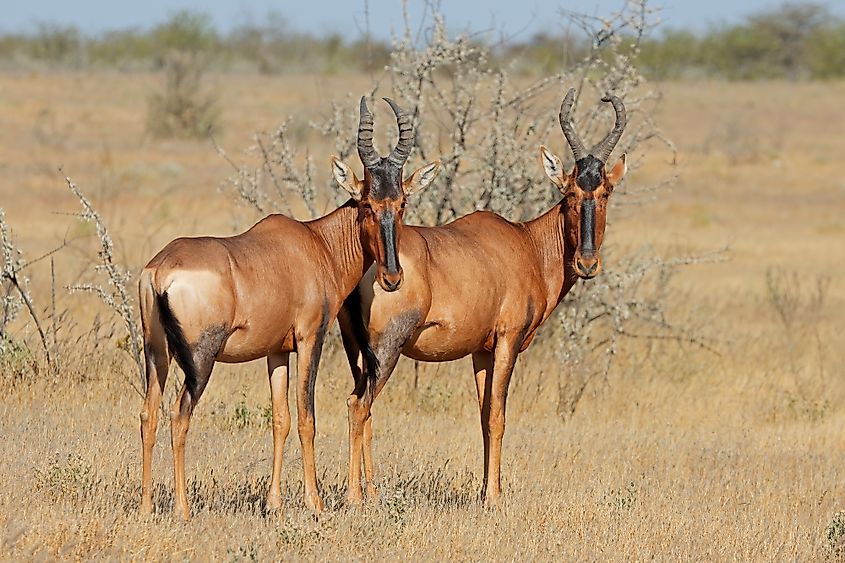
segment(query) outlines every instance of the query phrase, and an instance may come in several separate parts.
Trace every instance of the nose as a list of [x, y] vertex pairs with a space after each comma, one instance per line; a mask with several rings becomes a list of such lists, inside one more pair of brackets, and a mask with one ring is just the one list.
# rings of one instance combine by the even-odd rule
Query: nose
[[393, 274], [385, 272], [380, 277], [381, 285], [384, 290], [390, 292], [398, 290], [402, 284], [403, 278], [402, 270], [400, 269], [397, 273]]
[[598, 256], [584, 257], [586, 256], [576, 257], [575, 264], [577, 272], [581, 277], [589, 279], [597, 275], [599, 267], [599, 260]]

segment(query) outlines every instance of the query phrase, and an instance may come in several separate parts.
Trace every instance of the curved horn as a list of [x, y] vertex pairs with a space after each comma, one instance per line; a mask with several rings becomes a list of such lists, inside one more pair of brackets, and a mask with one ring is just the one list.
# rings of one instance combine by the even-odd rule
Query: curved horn
[[366, 169], [380, 162], [380, 157], [376, 152], [373, 145], [373, 131], [374, 123], [373, 116], [370, 112], [367, 105], [365, 96], [362, 96], [360, 102], [360, 117], [357, 138], [357, 147], [359, 158]]
[[565, 97], [562, 103], [559, 115], [560, 125], [573, 153], [574, 158], [576, 162], [580, 160], [588, 155], [583, 143], [575, 131], [571, 121], [570, 114], [574, 102], [575, 92], [575, 88], [570, 88]]
[[405, 113], [394, 101], [386, 97], [384, 99], [390, 106], [396, 116], [399, 133], [399, 137], [396, 145], [387, 158], [390, 162], [399, 167], [403, 166], [409, 155], [413, 144], [413, 132], [409, 117]]
[[606, 95], [602, 98], [602, 102], [608, 102], [612, 104], [616, 115], [616, 120], [613, 129], [608, 133], [604, 139], [591, 148], [589, 152], [600, 161], [605, 163], [621, 136], [627, 123], [626, 111], [623, 103], [620, 98], [614, 95]]

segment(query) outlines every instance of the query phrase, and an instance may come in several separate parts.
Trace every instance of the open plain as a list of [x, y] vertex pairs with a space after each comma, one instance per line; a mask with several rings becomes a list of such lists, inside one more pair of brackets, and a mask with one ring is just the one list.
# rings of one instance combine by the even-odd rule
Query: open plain
[[[505, 506], [489, 511], [479, 503], [482, 446], [469, 360], [418, 367], [405, 358], [373, 409], [379, 499], [355, 510], [345, 506], [348, 369], [337, 342], [326, 348], [317, 385], [317, 465], [326, 512], [317, 520], [303, 506], [298, 438], [289, 436], [283, 480], [286, 508], [279, 514], [264, 514], [272, 443], [268, 417], [269, 395], [264, 363], [217, 366], [192, 422], [187, 448], [188, 485], [194, 516], [187, 524], [172, 516], [172, 477], [168, 417], [162, 417], [154, 459], [155, 515], [140, 518], [140, 397], [132, 388], [134, 364], [118, 349], [119, 330], [110, 338], [111, 315], [92, 295], [65, 293], [63, 286], [87, 280], [99, 246], [92, 227], [72, 215], [80, 210], [58, 167], [84, 189], [109, 225], [120, 262], [135, 271], [175, 236], [233, 234], [259, 218], [218, 188], [232, 171], [208, 141], [154, 140], [145, 133], [146, 102], [158, 79], [149, 73], [0, 73], [0, 202], [17, 244], [33, 259], [68, 239], [70, 244], [54, 255], [58, 297], [66, 343], [58, 377], [27, 367], [0, 373], [0, 556], [4, 559], [349, 559], [376, 556], [425, 560], [809, 560], [830, 554], [830, 541], [845, 534], [829, 524], [845, 503], [845, 187], [844, 83], [726, 82], [665, 83], [655, 119], [678, 149], [678, 182], [641, 205], [611, 208], [604, 262], [646, 246], [662, 256], [705, 253], [728, 246], [723, 260], [684, 267], [667, 288], [668, 312], [708, 346], [626, 340], [607, 378], [592, 382], [571, 418], [558, 415], [559, 380], [568, 372], [544, 339], [520, 356], [511, 386], [503, 459]], [[222, 117], [218, 143], [235, 156], [250, 144], [253, 131], [273, 129], [287, 114], [307, 119], [329, 110], [329, 101], [368, 90], [366, 76], [262, 76], [211, 75]], [[328, 182], [332, 140], [304, 127], [296, 141], [315, 158], [318, 181]], [[660, 176], [670, 155], [656, 150], [626, 177], [622, 190]], [[33, 295], [47, 308], [52, 286], [49, 259], [28, 269]], [[558, 129], [546, 143], [563, 155], [565, 144]], [[174, 364], [166, 398], [168, 409], [178, 378]], [[102, 322], [97, 339], [83, 336]]]

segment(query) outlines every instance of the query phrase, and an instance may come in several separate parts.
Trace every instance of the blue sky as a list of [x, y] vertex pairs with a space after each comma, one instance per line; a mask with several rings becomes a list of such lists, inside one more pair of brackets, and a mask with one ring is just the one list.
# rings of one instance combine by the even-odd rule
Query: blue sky
[[[117, 0], [3, 0], [0, 31], [24, 31], [33, 29], [37, 22], [69, 24], [88, 32], [127, 27], [147, 27], [161, 21], [173, 12], [182, 9], [200, 10], [210, 14], [219, 29], [226, 30], [244, 21], [259, 21], [271, 10], [282, 14], [291, 28], [317, 33], [338, 32], [357, 38], [364, 21], [364, 0], [145, 0], [141, 2], [129, 2]], [[619, 9], [625, 0], [440, 0], [439, 4], [450, 28], [457, 31], [473, 31], [494, 30], [518, 38], [527, 38], [539, 31], [555, 31], [560, 24], [559, 10], [565, 9], [594, 14], [606, 14]], [[662, 7], [663, 27], [678, 27], [702, 30], [712, 23], [735, 21], [758, 9], [780, 6], [784, 0], [656, 0], [653, 5]], [[400, 0], [369, 0], [370, 28], [374, 36], [387, 39], [402, 27], [402, 5]], [[418, 22], [425, 5], [424, 0], [408, 0], [412, 21]], [[845, 1], [829, 1], [828, 5], [834, 13], [845, 16]]]

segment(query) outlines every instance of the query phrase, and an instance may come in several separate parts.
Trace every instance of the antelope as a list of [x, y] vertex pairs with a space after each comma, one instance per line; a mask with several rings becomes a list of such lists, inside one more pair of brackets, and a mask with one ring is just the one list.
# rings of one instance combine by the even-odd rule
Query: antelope
[[[169, 243], [144, 267], [139, 283], [147, 385], [146, 396], [140, 416], [143, 452], [141, 513], [152, 512], [151, 459], [157, 431], [157, 416], [172, 356], [184, 372], [186, 379], [171, 412], [171, 434], [176, 502], [173, 509], [187, 520], [190, 514], [185, 481], [185, 444], [191, 416], [209, 380], [215, 362], [240, 363], [266, 357], [272, 403], [273, 463], [267, 502], [269, 510], [282, 507], [281, 478], [284, 445], [292, 423], [287, 401], [290, 352], [297, 352], [297, 417], [302, 453], [305, 500], [308, 508], [319, 513], [324, 506], [318, 493], [314, 454], [315, 421], [314, 388], [325, 334], [346, 299], [375, 260], [385, 292], [397, 290], [402, 278], [396, 271], [395, 240], [401, 213], [389, 215], [375, 210], [392, 206], [395, 193], [419, 191], [432, 181], [438, 165], [425, 166], [402, 181], [402, 170], [411, 148], [412, 132], [409, 117], [392, 100], [385, 98], [396, 116], [401, 136], [387, 158], [379, 158], [373, 148], [373, 117], [362, 97], [357, 143], [358, 153], [365, 167], [362, 181], [344, 164], [332, 156], [333, 172], [352, 197], [337, 209], [316, 220], [301, 222], [282, 215], [270, 215], [242, 234], [229, 237], [179, 238]], [[385, 252], [370, 253], [367, 248], [380, 248]]]
[[[570, 121], [575, 91], [570, 88], [561, 105], [559, 121], [576, 163], [567, 176], [560, 159], [542, 145], [539, 154], [546, 173], [564, 198], [538, 218], [517, 224], [489, 211], [478, 211], [438, 227], [400, 226], [397, 233], [401, 269], [408, 277], [400, 292], [385, 292], [373, 283], [373, 273], [366, 274], [338, 318], [356, 385], [348, 399], [349, 449], [348, 500], [351, 504], [362, 502], [361, 462], [363, 458], [368, 494], [374, 494], [372, 455], [372, 404], [389, 379], [401, 354], [418, 361], [445, 362], [471, 355], [480, 412], [484, 455], [484, 477], [481, 496], [489, 506], [501, 503], [501, 453], [508, 388], [517, 356], [528, 348], [537, 331], [578, 279], [590, 280], [601, 272], [600, 249], [604, 238], [608, 198], [627, 170], [625, 154], [607, 171], [605, 164], [626, 126], [626, 111], [620, 98], [611, 95], [601, 98], [615, 109], [615, 127], [598, 143], [587, 151]], [[346, 311], [356, 304], [361, 310]], [[354, 323], [364, 321], [366, 330]]]

